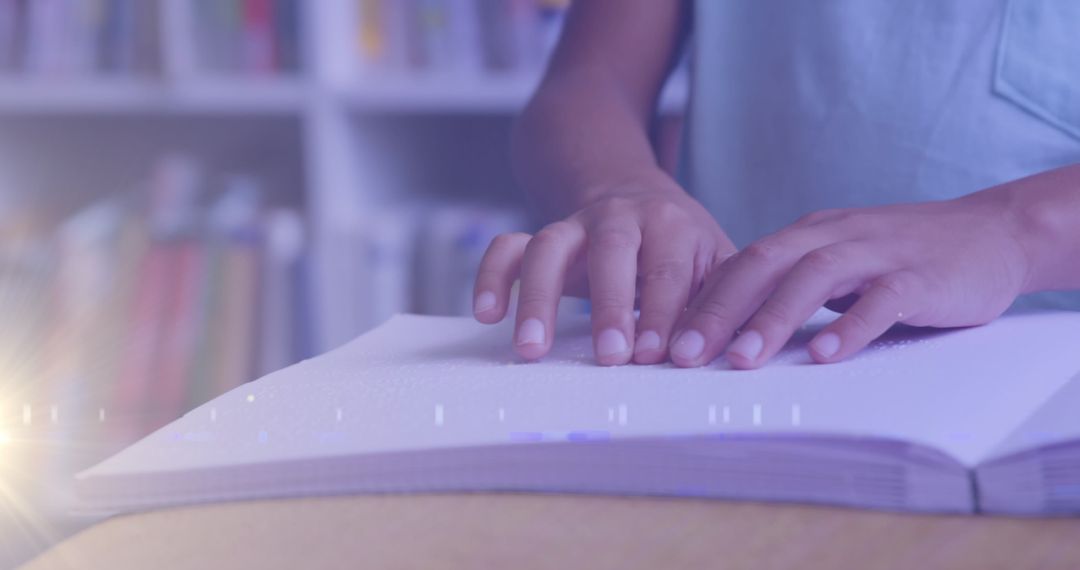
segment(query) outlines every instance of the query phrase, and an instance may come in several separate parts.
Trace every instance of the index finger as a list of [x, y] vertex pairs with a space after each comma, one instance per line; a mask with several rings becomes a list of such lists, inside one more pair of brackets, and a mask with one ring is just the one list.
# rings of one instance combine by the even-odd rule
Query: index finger
[[573, 261], [580, 253], [585, 240], [585, 230], [579, 223], [572, 221], [560, 221], [549, 225], [539, 231], [527, 244], [522, 262], [520, 286], [514, 340], [515, 350], [523, 357], [530, 360], [540, 358], [550, 350], [558, 305], [563, 291], [567, 270]]

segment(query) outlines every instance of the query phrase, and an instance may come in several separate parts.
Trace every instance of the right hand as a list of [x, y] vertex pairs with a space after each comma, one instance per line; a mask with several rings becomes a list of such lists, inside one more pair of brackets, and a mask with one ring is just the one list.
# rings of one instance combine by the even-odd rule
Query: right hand
[[[482, 258], [474, 290], [474, 313], [477, 320], [489, 324], [501, 321], [507, 312], [512, 284], [521, 276], [514, 340], [515, 351], [527, 360], [539, 359], [552, 347], [558, 301], [563, 294], [591, 298], [594, 352], [600, 365], [616, 365], [629, 363], [652, 364], [665, 361], [672, 327], [711, 269], [736, 250], [709, 212], [669, 179], [660, 183], [621, 185], [617, 190], [607, 191], [562, 221], [554, 222], [533, 235], [518, 233], [497, 235]], [[640, 318], [634, 323], [635, 300], [640, 306]]]

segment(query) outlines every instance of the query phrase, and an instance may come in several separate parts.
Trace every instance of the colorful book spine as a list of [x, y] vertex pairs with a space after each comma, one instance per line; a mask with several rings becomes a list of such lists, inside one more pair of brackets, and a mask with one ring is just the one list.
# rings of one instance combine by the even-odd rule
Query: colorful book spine
[[409, 71], [436, 72], [451, 70], [455, 72], [476, 71], [491, 73], [534, 72], [543, 66], [561, 29], [568, 2], [564, 0], [357, 0], [357, 54], [361, 69], [392, 72]]
[[163, 420], [171, 421], [187, 410], [188, 381], [195, 356], [197, 320], [200, 316], [197, 305], [203, 296], [202, 289], [206, 286], [205, 255], [204, 247], [197, 240], [188, 238], [168, 246], [174, 259], [173, 272], [173, 295], [163, 316], [164, 324], [156, 376], [152, 381], [151, 407], [157, 412], [153, 421]]
[[255, 74], [270, 74], [277, 70], [278, 64], [275, 58], [276, 50], [275, 42], [273, 4], [272, 0], [243, 0], [242, 11], [243, 24], [241, 36], [244, 69]]

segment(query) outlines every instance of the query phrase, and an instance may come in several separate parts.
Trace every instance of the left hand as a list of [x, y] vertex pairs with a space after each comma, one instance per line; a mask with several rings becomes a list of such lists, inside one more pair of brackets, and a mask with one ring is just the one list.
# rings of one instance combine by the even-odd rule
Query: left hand
[[735, 368], [756, 368], [767, 362], [818, 309], [831, 301], [856, 299], [842, 315], [816, 335], [809, 345], [810, 356], [819, 363], [836, 362], [857, 352], [898, 322], [916, 326], [952, 327], [985, 324], [1000, 315], [1029, 285], [1031, 264], [1009, 206], [1008, 194], [999, 187], [949, 201], [817, 212], [749, 246], [716, 268], [676, 325], [670, 352], [674, 364], [685, 367], [705, 365], [726, 350], [726, 357]]

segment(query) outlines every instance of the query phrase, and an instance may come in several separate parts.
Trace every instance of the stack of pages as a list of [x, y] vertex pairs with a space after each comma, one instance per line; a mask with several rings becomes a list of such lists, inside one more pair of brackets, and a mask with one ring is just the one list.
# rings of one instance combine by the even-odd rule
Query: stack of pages
[[983, 327], [942, 332], [899, 328], [850, 361], [832, 365], [813, 365], [805, 354], [805, 340], [833, 317], [823, 310], [806, 326], [775, 362], [757, 371], [731, 371], [722, 360], [701, 369], [678, 369], [669, 365], [600, 367], [593, 364], [587, 317], [562, 318], [553, 354], [539, 362], [522, 362], [511, 353], [509, 325], [484, 326], [463, 318], [400, 316], [337, 350], [279, 371], [222, 395], [77, 477], [77, 488], [88, 509], [115, 512], [210, 501], [331, 494], [442, 491], [522, 491], [664, 495], [823, 503], [883, 509], [945, 512], [1076, 513], [1080, 505], [1080, 313], [1049, 313], [1007, 316]]

